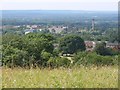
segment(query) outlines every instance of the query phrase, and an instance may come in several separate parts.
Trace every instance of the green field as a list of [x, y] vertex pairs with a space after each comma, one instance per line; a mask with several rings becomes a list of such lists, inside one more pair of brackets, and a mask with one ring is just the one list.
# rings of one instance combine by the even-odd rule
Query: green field
[[79, 68], [65, 69], [66, 68], [51, 69], [47, 68], [43, 69], [27, 69], [17, 68], [13, 69], [3, 68], [2, 71], [2, 87], [5, 88], [117, 88], [118, 86], [118, 67], [116, 66], [112, 66], [94, 67], [83, 67], [83, 66]]

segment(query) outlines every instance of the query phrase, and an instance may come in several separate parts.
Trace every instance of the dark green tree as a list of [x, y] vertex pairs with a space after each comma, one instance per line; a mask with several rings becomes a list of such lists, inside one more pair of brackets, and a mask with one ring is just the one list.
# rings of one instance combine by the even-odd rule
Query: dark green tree
[[95, 51], [97, 54], [105, 56], [106, 55], [112, 55], [110, 56], [115, 55], [116, 55], [120, 52], [114, 50], [110, 48], [107, 48], [105, 43], [104, 42], [102, 43], [97, 45], [95, 49]]
[[77, 52], [78, 51], [84, 51], [86, 49], [85, 46], [84, 40], [79, 36], [73, 35], [68, 35], [70, 36], [66, 36], [62, 38], [61, 39], [59, 43], [59, 50], [63, 53], [67, 53], [72, 54]]

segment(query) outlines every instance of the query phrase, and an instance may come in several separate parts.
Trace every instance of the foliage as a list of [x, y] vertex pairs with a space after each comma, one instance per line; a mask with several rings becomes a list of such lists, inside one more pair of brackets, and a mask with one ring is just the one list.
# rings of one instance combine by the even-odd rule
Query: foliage
[[68, 35], [70, 36], [66, 36], [62, 38], [61, 39], [59, 43], [59, 48], [62, 53], [68, 53], [72, 54], [77, 52], [78, 51], [84, 51], [85, 49], [85, 45], [84, 41], [81, 37], [74, 35]]
[[[114, 65], [118, 64], [118, 58], [117, 60], [118, 54], [118, 52], [114, 51], [111, 49], [105, 47], [105, 43], [100, 44], [95, 48], [95, 52], [97, 53], [89, 53], [84, 51], [85, 49], [85, 47], [84, 40], [79, 37], [80, 36], [72, 35], [66, 36], [60, 39], [59, 48], [62, 53], [71, 54], [73, 54], [73, 60], [69, 60], [69, 57], [63, 57], [59, 56], [59, 53], [58, 49], [54, 49], [53, 42], [54, 44], [55, 39], [52, 35], [48, 34], [34, 33], [30, 33], [32, 34], [23, 35], [7, 34], [3, 35], [3, 40], [2, 57], [3, 57], [2, 62], [3, 62], [2, 64], [3, 66], [14, 67], [20, 66], [21, 67], [38, 67], [36, 66], [43, 67], [53, 67], [51, 68], [60, 67], [68, 67], [76, 65], [78, 66], [81, 65]], [[73, 62], [73, 63], [70, 62], [74, 61]], [[59, 40], [58, 38], [57, 40]]]
[[98, 44], [95, 49], [95, 52], [100, 55], [107, 56], [105, 55], [110, 55], [110, 56], [119, 54], [119, 51], [114, 50], [110, 48], [106, 48], [106, 43], [103, 42], [103, 43]]
[[119, 55], [113, 56], [102, 56], [95, 53], [81, 52], [77, 53], [74, 57], [74, 65], [78, 66], [81, 65], [86, 65], [84, 66], [89, 65], [98, 65], [96, 66], [105, 65], [118, 65], [118, 59], [119, 61], [118, 56]]
[[[118, 29], [113, 29], [106, 31], [107, 36], [109, 40], [109, 42], [112, 42], [119, 41]], [[112, 37], [112, 38], [111, 39], [111, 37]]]
[[[22, 67], [28, 63], [25, 62], [28, 60], [28, 55], [27, 57], [28, 53], [26, 51], [20, 50], [16, 48], [14, 48], [10, 46], [4, 46], [3, 49], [2, 57], [2, 61], [3, 65], [5, 65], [9, 67], [20, 66]], [[25, 61], [23, 60], [27, 60]]]
[[[45, 57], [44, 56], [45, 54], [41, 51], [45, 50], [44, 51], [52, 54], [53, 52], [54, 47], [53, 46], [52, 41], [54, 40], [53, 36], [46, 34], [37, 34], [33, 33], [35, 34], [29, 34], [24, 36], [16, 35], [7, 35], [3, 36], [3, 57], [4, 57], [3, 61], [3, 65], [9, 64], [10, 65], [14, 62], [11, 60], [14, 60], [15, 61], [14, 64], [19, 66], [27, 65], [26, 64], [26, 62], [28, 66], [32, 65], [35, 66], [36, 64], [41, 65], [42, 65], [43, 62], [42, 62]], [[24, 58], [24, 62], [22, 61]], [[17, 59], [18, 61], [17, 63], [16, 61]], [[18, 64], [19, 61], [19, 65]], [[25, 55], [27, 56], [24, 56]]]
[[41, 53], [42, 62], [43, 64], [41, 65], [46, 66], [47, 64], [47, 62], [52, 55], [50, 54], [52, 53], [49, 53], [43, 50]]
[[48, 62], [48, 66], [53, 67], [69, 67], [70, 65], [70, 60], [66, 59], [68, 58], [61, 57], [63, 58], [59, 57], [54, 57], [56, 58], [52, 57], [48, 60], [47, 64]]

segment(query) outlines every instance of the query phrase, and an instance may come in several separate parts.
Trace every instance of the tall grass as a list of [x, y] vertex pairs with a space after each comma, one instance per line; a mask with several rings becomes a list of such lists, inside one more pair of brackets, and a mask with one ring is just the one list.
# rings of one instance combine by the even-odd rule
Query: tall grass
[[117, 88], [118, 86], [118, 70], [117, 66], [113, 66], [95, 67], [85, 67], [81, 66], [80, 68], [74, 68], [70, 69], [64, 68], [51, 69], [47, 68], [43, 69], [36, 68], [38, 69], [30, 69], [14, 68], [16, 69], [3, 68], [2, 73], [2, 87], [5, 88]]
[[0, 66], [0, 90], [2, 89], [2, 70]]

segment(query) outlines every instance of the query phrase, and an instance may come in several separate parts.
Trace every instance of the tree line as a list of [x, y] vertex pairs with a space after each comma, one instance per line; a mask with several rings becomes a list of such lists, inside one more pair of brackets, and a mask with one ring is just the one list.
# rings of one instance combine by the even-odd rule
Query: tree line
[[[95, 51], [89, 53], [85, 51], [86, 49], [84, 41], [80, 36], [74, 35], [69, 35], [56, 39], [53, 35], [49, 34], [37, 33], [30, 33], [26, 35], [8, 34], [3, 35], [2, 40], [2, 66], [6, 66], [11, 68], [16, 67], [29, 67], [27, 68], [34, 67], [68, 67], [76, 65], [79, 66], [80, 64], [85, 65], [93, 64], [96, 65], [112, 65], [117, 64], [118, 58], [117, 60], [118, 54], [119, 53], [114, 53], [108, 54], [109, 51], [103, 51], [101, 55], [101, 48], [103, 48], [103, 50], [108, 50], [101, 46], [96, 47]], [[60, 56], [64, 54], [72, 54], [73, 56], [71, 57], [72, 61], [65, 57], [62, 57]], [[54, 45], [57, 41], [58, 45], [57, 49], [56, 50]], [[113, 52], [112, 50], [109, 52]]]

